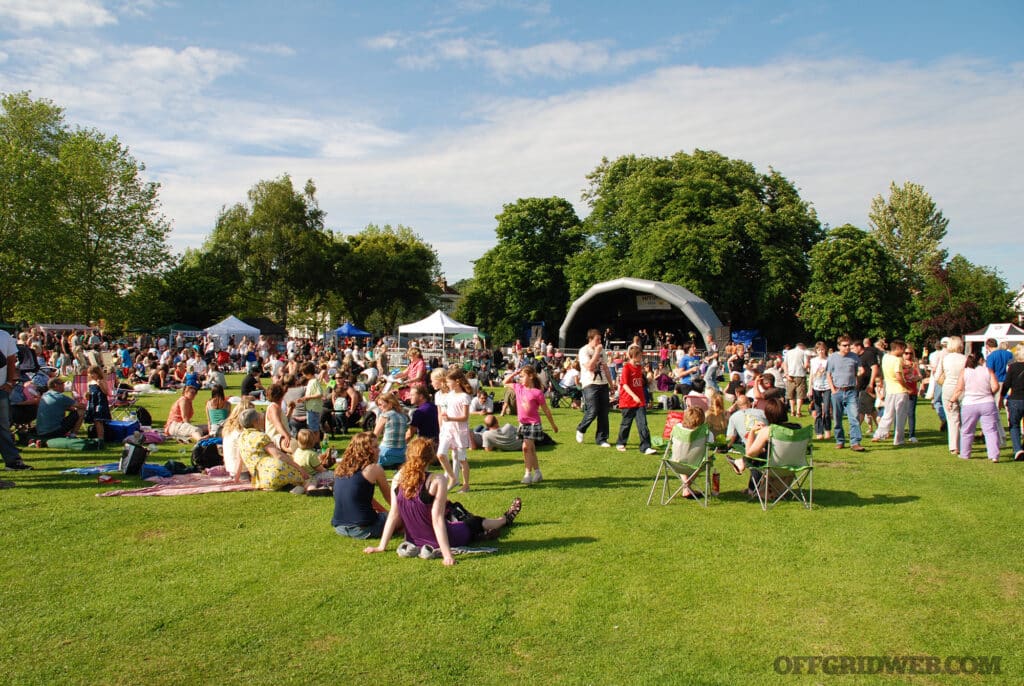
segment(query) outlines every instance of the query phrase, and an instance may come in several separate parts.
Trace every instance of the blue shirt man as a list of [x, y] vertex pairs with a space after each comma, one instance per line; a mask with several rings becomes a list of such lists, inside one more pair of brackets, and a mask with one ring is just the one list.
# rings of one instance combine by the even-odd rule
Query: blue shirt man
[[1005, 382], [1008, 364], [1013, 360], [1013, 355], [1008, 350], [999, 347], [995, 339], [988, 339], [985, 344], [988, 351], [986, 359], [986, 366], [994, 372], [997, 380], [1001, 383]]
[[850, 350], [850, 339], [846, 336], [842, 336], [837, 340], [838, 350], [830, 355], [826, 364], [826, 375], [832, 394], [832, 400], [836, 447], [841, 449], [845, 447], [845, 435], [843, 427], [843, 414], [849, 419], [851, 449], [856, 452], [861, 452], [865, 449], [860, 445], [862, 437], [858, 412], [858, 403], [857, 378], [861, 363], [860, 357]]

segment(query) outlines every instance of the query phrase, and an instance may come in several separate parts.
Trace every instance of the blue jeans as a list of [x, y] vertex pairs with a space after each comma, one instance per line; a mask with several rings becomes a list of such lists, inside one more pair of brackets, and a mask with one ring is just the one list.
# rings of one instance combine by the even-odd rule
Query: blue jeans
[[832, 409], [835, 425], [834, 439], [837, 445], [845, 444], [845, 435], [843, 427], [843, 418], [844, 412], [850, 423], [850, 441], [853, 446], [861, 444], [862, 434], [860, 424], [858, 420], [858, 392], [854, 389], [842, 391], [837, 391], [832, 394]]
[[908, 401], [908, 438], [916, 438], [916, 408], [918, 396], [914, 395], [910, 395]]
[[585, 407], [583, 417], [576, 430], [584, 434], [590, 425], [596, 418], [597, 428], [595, 437], [597, 444], [607, 443], [609, 436], [609, 412], [610, 406], [609, 387], [605, 384], [591, 384], [583, 388]]
[[815, 423], [815, 435], [821, 435], [830, 430], [832, 425], [832, 411], [831, 392], [828, 388], [824, 390], [812, 390], [813, 407], [816, 412]]
[[621, 411], [622, 418], [618, 435], [617, 445], [621, 446], [625, 446], [628, 440], [632, 424], [635, 418], [637, 426], [640, 442], [639, 448], [641, 452], [645, 451], [651, 447], [651, 439], [646, 417], [646, 411], [644, 407], [637, 407], [635, 408], [622, 408]]
[[10, 397], [8, 391], [0, 391], [0, 455], [2, 455], [5, 465], [11, 466], [20, 463], [22, 458], [16, 446], [11, 429], [11, 414]]
[[1024, 399], [1013, 399], [1012, 397], [1007, 399], [1006, 404], [1009, 417], [1010, 427], [1010, 434], [1014, 455], [1022, 450], [1021, 429], [1022, 419], [1024, 419]]
[[933, 393], [932, 404], [939, 418], [941, 423], [947, 423], [947, 418], [946, 413], [942, 399], [942, 387], [940, 384], [936, 383]]

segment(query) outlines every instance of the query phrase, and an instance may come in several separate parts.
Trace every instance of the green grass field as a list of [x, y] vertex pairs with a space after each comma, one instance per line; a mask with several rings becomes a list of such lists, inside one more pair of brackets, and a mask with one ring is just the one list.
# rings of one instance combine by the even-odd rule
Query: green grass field
[[[266, 684], [299, 683], [461, 684], [1024, 683], [1024, 565], [1021, 560], [1024, 463], [988, 464], [978, 443], [970, 463], [950, 457], [930, 406], [919, 405], [917, 448], [872, 447], [861, 455], [816, 444], [814, 510], [787, 502], [767, 513], [738, 493], [746, 484], [719, 459], [723, 494], [706, 509], [691, 501], [645, 505], [658, 460], [637, 453], [635, 429], [629, 454], [593, 446], [593, 427], [583, 447], [572, 440], [578, 411], [556, 410], [559, 446], [540, 452], [544, 483], [523, 487], [519, 454], [470, 452], [473, 492], [458, 497], [472, 512], [496, 516], [518, 494], [524, 510], [495, 555], [461, 559], [455, 567], [393, 554], [364, 555], [364, 543], [341, 538], [330, 528], [331, 500], [280, 493], [231, 493], [169, 498], [95, 498], [109, 487], [59, 470], [116, 460], [114, 446], [98, 454], [25, 449], [32, 472], [6, 474], [18, 487], [0, 493], [0, 681], [12, 684]], [[778, 675], [778, 656], [1001, 656], [999, 675]], [[164, 444], [152, 460], [188, 459], [184, 446]], [[172, 396], [146, 398], [158, 421], [165, 417]], [[665, 413], [655, 411], [649, 421], [659, 434]]]

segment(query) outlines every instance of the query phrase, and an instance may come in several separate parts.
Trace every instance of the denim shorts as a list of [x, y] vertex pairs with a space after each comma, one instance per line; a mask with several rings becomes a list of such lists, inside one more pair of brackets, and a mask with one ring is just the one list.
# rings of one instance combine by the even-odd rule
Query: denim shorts
[[378, 513], [376, 521], [370, 525], [364, 526], [336, 526], [335, 531], [340, 535], [356, 539], [368, 539], [381, 537], [387, 517], [386, 513]]
[[306, 428], [313, 432], [319, 432], [321, 427], [321, 414], [318, 412], [307, 412], [306, 417]]

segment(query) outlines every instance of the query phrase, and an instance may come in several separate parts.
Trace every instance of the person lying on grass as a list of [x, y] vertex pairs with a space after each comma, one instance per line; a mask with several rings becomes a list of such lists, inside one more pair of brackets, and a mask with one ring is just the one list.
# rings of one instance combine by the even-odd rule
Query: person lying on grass
[[387, 510], [374, 499], [375, 488], [379, 489], [386, 503], [391, 504], [391, 491], [385, 471], [378, 463], [379, 449], [376, 436], [371, 432], [363, 432], [353, 436], [342, 457], [335, 466], [333, 491], [334, 509], [331, 524], [339, 535], [360, 539], [376, 538], [382, 535], [387, 519]]
[[421, 438], [414, 438], [407, 447], [405, 463], [393, 479], [391, 498], [392, 506], [387, 518], [379, 545], [365, 548], [365, 554], [383, 552], [398, 527], [405, 525], [405, 541], [417, 547], [429, 547], [429, 551], [439, 550], [445, 566], [455, 565], [451, 546], [464, 546], [475, 540], [495, 538], [502, 528], [511, 525], [521, 510], [521, 499], [515, 498], [506, 513], [499, 518], [487, 519], [465, 513], [460, 521], [455, 513], [461, 508], [449, 508], [447, 494], [448, 483], [445, 477], [428, 473], [427, 468], [434, 459], [436, 451], [433, 443]]

